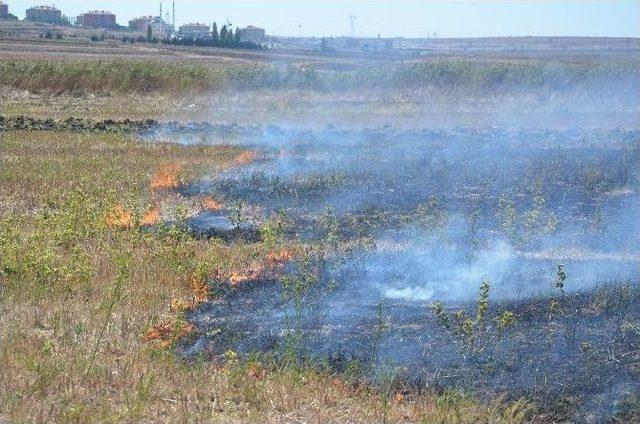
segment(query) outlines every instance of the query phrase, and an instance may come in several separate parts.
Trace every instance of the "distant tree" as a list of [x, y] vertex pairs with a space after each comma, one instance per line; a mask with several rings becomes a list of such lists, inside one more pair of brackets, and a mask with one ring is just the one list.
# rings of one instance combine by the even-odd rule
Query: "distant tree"
[[212, 29], [212, 40], [214, 45], [217, 45], [220, 41], [220, 37], [218, 31], [216, 22], [213, 22]]
[[326, 38], [323, 37], [321, 40], [321, 44], [320, 47], [322, 51], [326, 51], [328, 48], [328, 43], [326, 39]]
[[240, 32], [239, 28], [236, 28], [235, 31], [235, 35], [234, 40], [236, 44], [239, 44], [240, 42]]
[[12, 14], [9, 14], [7, 18], [9, 20], [18, 21], [19, 19], [16, 15]]
[[147, 30], [147, 42], [150, 43], [151, 43], [153, 38], [153, 34], [151, 25], [148, 25]]
[[227, 26], [225, 25], [223, 25], [220, 31], [220, 42], [222, 45], [226, 45], [228, 41], [228, 33]]

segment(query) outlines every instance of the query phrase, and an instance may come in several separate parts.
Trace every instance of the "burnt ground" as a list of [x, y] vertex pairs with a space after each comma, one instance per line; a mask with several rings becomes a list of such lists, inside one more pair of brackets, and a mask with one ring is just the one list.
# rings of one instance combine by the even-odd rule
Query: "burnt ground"
[[[190, 317], [197, 326], [201, 337], [183, 347], [183, 355], [203, 355], [211, 359], [222, 358], [227, 350], [270, 353], [280, 357], [286, 356], [293, 343], [297, 354], [335, 371], [379, 385], [391, 384], [398, 389], [409, 391], [459, 389], [468, 390], [485, 396], [505, 394], [510, 398], [525, 396], [534, 400], [540, 409], [552, 413], [556, 419], [603, 419], [625, 411], [624, 402], [634, 398], [640, 387], [640, 312], [638, 287], [625, 284], [605, 286], [591, 293], [556, 297], [541, 297], [521, 302], [502, 302], [490, 308], [489, 316], [498, 316], [506, 309], [517, 315], [517, 323], [505, 331], [498, 330], [496, 321], [489, 319], [471, 346], [438, 323], [427, 302], [385, 302], [367, 305], [357, 301], [344, 301], [339, 290], [325, 292], [328, 283], [307, 293], [301, 317], [296, 318], [296, 309], [283, 293], [281, 283], [272, 281], [253, 281], [237, 289], [221, 290], [219, 298]], [[459, 304], [451, 307], [473, 311], [475, 304]], [[327, 303], [341, 306], [327, 309]], [[304, 335], [298, 340], [299, 331]]]
[[[486, 395], [527, 396], [556, 420], [600, 421], [638, 406], [632, 402], [639, 389], [640, 343], [639, 239], [637, 234], [639, 133], [621, 130], [546, 130], [504, 129], [433, 131], [384, 128], [365, 130], [310, 130], [271, 127], [248, 129], [233, 142], [260, 152], [255, 162], [208, 177], [181, 189], [184, 196], [211, 195], [231, 205], [243, 203], [260, 225], [280, 210], [288, 219], [284, 239], [301, 240], [313, 247], [306, 258], [289, 264], [282, 280], [255, 280], [232, 287], [221, 281], [210, 282], [218, 298], [189, 317], [198, 329], [198, 336], [181, 347], [183, 355], [220, 358], [229, 350], [305, 359], [378, 385], [392, 384], [417, 390], [458, 388]], [[220, 138], [166, 130], [161, 137], [188, 143]], [[478, 318], [476, 301], [482, 281], [489, 281], [488, 312]], [[431, 309], [436, 301], [444, 304], [440, 316]], [[560, 266], [566, 275], [559, 283]]]

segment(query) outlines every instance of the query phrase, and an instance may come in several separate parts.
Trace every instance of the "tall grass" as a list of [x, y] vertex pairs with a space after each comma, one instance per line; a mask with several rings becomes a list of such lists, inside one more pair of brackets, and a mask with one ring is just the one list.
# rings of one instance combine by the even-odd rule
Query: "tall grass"
[[327, 91], [366, 88], [417, 88], [428, 87], [444, 89], [521, 89], [544, 88], [555, 90], [576, 88], [606, 82], [633, 84], [640, 79], [640, 67], [635, 60], [620, 60], [611, 62], [567, 63], [534, 61], [518, 63], [496, 62], [475, 62], [460, 60], [424, 60], [401, 64], [365, 65], [351, 71], [329, 71], [292, 65], [284, 66], [254, 64], [238, 65], [210, 65], [132, 60], [1, 62], [0, 64], [0, 85], [37, 92], [42, 91], [57, 93], [162, 93], [181, 94], [231, 88], [245, 90], [270, 89], [307, 89]]
[[139, 93], [164, 92], [168, 93], [183, 92], [190, 90], [211, 90], [222, 82], [220, 74], [198, 64], [186, 64], [138, 61], [99, 60], [101, 61], [72, 61], [52, 62], [46, 61], [24, 62], [8, 62], [0, 64], [0, 85], [4, 85], [35, 92], [44, 91], [56, 93], [124, 93], [130, 92]]

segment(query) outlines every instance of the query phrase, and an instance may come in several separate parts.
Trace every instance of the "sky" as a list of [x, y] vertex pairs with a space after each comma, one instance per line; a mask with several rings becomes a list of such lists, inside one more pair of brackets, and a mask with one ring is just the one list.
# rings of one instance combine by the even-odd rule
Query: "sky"
[[[349, 35], [351, 30], [349, 15], [355, 15], [355, 35], [360, 36], [409, 37], [446, 37], [519, 36], [595, 36], [640, 37], [640, 0], [517, 0], [476, 1], [466, 0], [431, 1], [427, 0], [346, 0], [342, 1], [290, 0], [261, 1], [255, 0], [176, 0], [176, 23], [202, 22], [209, 24], [215, 20], [220, 25], [229, 21], [235, 26], [255, 25], [265, 28], [268, 35], [295, 36], [332, 36]], [[9, 4], [10, 12], [23, 19], [26, 7], [49, 1], [69, 16], [75, 16], [90, 9], [105, 9], [116, 13], [118, 23], [125, 25], [133, 17], [158, 14], [159, 1], [137, 0], [1, 0]], [[164, 13], [171, 10], [171, 1], [164, 1]]]

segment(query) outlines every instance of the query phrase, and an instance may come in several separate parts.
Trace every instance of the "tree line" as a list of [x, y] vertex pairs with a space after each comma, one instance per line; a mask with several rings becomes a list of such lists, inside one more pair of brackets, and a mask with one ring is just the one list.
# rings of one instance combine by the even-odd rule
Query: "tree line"
[[207, 37], [184, 37], [180, 36], [167, 40], [163, 40], [164, 44], [209, 47], [225, 47], [232, 48], [255, 49], [259, 49], [263, 46], [254, 42], [245, 40], [241, 40], [240, 31], [239, 27], [234, 30], [231, 26], [223, 25], [218, 32], [217, 24], [214, 21], [211, 32]]

